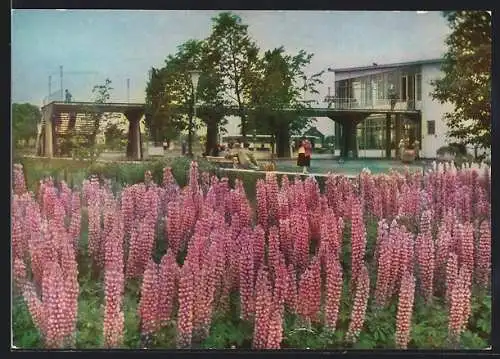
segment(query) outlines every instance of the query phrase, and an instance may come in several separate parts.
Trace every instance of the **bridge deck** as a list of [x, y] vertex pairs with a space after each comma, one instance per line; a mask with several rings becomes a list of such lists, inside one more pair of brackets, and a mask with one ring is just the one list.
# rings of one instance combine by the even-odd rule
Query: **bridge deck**
[[81, 112], [93, 111], [112, 112], [123, 113], [130, 110], [137, 111], [145, 111], [145, 104], [141, 103], [110, 103], [98, 104], [91, 102], [51, 102], [42, 108], [51, 107], [56, 108], [58, 112], [76, 112], [83, 111]]
[[[60, 112], [96, 111], [109, 112], [114, 112], [123, 113], [129, 111], [140, 111], [144, 112], [146, 105], [143, 103], [111, 103], [97, 104], [90, 102], [59, 102], [55, 101], [46, 105], [42, 108], [51, 107], [55, 108]], [[369, 107], [365, 108], [307, 108], [298, 110], [291, 108], [284, 109], [284, 111], [291, 112], [296, 112], [300, 115], [314, 117], [327, 117], [336, 115], [361, 114], [390, 113], [399, 114], [416, 114], [420, 112], [419, 110], [397, 109], [391, 110], [380, 108], [372, 108]], [[229, 106], [225, 108], [228, 115], [232, 114], [237, 116], [239, 109], [235, 106]], [[201, 111], [211, 108], [202, 104], [196, 107]]]

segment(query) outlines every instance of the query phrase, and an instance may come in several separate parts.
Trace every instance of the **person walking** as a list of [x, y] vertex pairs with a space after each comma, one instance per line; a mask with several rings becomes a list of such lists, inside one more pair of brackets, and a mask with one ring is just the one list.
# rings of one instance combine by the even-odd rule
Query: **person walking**
[[303, 170], [302, 173], [307, 173], [307, 167], [306, 152], [304, 144], [304, 141], [301, 141], [299, 144], [297, 162], [297, 166], [302, 167]]

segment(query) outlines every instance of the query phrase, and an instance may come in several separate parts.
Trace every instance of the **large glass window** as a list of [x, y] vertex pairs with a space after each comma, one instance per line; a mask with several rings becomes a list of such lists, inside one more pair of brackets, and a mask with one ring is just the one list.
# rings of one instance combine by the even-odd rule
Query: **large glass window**
[[422, 99], [422, 78], [421, 74], [417, 74], [416, 77], [416, 97], [417, 101], [421, 101]]
[[406, 101], [407, 99], [407, 77], [405, 76], [404, 75], [401, 79], [401, 99], [402, 101]]
[[359, 150], [368, 149], [366, 150], [375, 149], [379, 149], [381, 150], [386, 148], [386, 123], [385, 117], [369, 117], [357, 126], [357, 141], [359, 145]]
[[386, 93], [387, 90], [385, 84], [387, 77], [385, 74], [379, 74], [377, 77], [377, 99], [382, 100], [386, 98], [387, 98]]

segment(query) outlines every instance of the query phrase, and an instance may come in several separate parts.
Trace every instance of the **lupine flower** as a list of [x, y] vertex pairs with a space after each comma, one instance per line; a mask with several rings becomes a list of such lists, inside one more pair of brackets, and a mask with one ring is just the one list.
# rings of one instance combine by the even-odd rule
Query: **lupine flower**
[[396, 321], [396, 331], [395, 335], [396, 343], [396, 347], [406, 349], [410, 338], [411, 321], [413, 309], [415, 286], [415, 279], [413, 275], [409, 270], [403, 276], [401, 283]]
[[22, 289], [26, 282], [27, 278], [26, 269], [26, 265], [24, 261], [19, 257], [14, 257], [13, 260], [13, 278], [16, 285], [19, 289]]
[[451, 252], [448, 257], [448, 258], [446, 266], [446, 283], [445, 281], [446, 293], [445, 297], [447, 300], [449, 304], [451, 300], [451, 296], [453, 285], [456, 281], [458, 276], [458, 258], [456, 254], [452, 252]]
[[243, 230], [240, 235], [239, 240], [242, 244], [242, 249], [240, 253], [239, 266], [240, 299], [241, 301], [241, 317], [244, 319], [248, 319], [254, 314], [254, 305], [253, 301], [254, 295], [254, 280], [255, 276], [254, 269], [254, 260], [253, 237], [247, 230]]
[[12, 216], [12, 230], [11, 234], [12, 242], [12, 251], [13, 257], [23, 258], [25, 253], [27, 249], [27, 244], [25, 240], [25, 237], [23, 233], [23, 222], [21, 218], [16, 215]]
[[168, 251], [168, 253], [162, 257], [158, 275], [159, 285], [158, 291], [163, 294], [159, 298], [158, 307], [158, 318], [161, 325], [165, 325], [171, 318], [176, 296], [178, 283], [179, 269], [172, 251]]
[[423, 296], [428, 302], [432, 297], [433, 293], [434, 267], [434, 263], [435, 259], [434, 254], [434, 243], [431, 236], [430, 232], [426, 231], [418, 235], [416, 242], [416, 257], [418, 262], [421, 286]]
[[290, 220], [290, 233], [292, 238], [294, 255], [293, 253], [293, 263], [295, 263], [300, 272], [304, 271], [307, 266], [309, 258], [309, 227], [306, 216], [297, 209], [296, 209], [291, 213]]
[[370, 282], [369, 278], [368, 271], [365, 265], [362, 265], [360, 270], [359, 277], [356, 283], [357, 284], [351, 316], [351, 322], [350, 320], [348, 331], [346, 335], [346, 340], [350, 342], [355, 342], [357, 339], [363, 327], [368, 301], [370, 286]]
[[158, 319], [158, 300], [159, 302], [158, 289], [159, 285], [158, 276], [158, 265], [151, 259], [150, 259], [144, 272], [141, 289], [141, 297], [138, 308], [139, 317], [141, 318], [141, 331], [143, 335], [148, 335], [157, 331], [159, 326]]
[[179, 288], [178, 296], [179, 304], [177, 323], [177, 348], [180, 349], [189, 348], [191, 345], [193, 325], [193, 317], [194, 291], [194, 275], [189, 262], [185, 262], [180, 271]]
[[319, 257], [315, 257], [310, 265], [300, 278], [298, 289], [298, 314], [304, 318], [309, 320], [316, 321], [321, 305], [321, 266]]
[[280, 250], [279, 233], [279, 229], [274, 226], [269, 229], [268, 242], [268, 265], [270, 269], [273, 273], [276, 271], [279, 264], [279, 258], [281, 254]]
[[31, 282], [27, 282], [23, 287], [23, 297], [25, 301], [32, 318], [34, 324], [39, 328], [42, 333], [47, 333], [47, 316], [49, 312], [45, 311], [44, 304], [39, 298], [36, 292], [36, 288]]
[[266, 345], [266, 349], [280, 349], [281, 342], [283, 337], [283, 323], [282, 310], [279, 308], [275, 308], [281, 306], [275, 303], [273, 297], [273, 303], [271, 306], [272, 308], [270, 314], [268, 329], [268, 335]]
[[71, 241], [72, 239], [73, 247], [76, 253], [78, 250], [78, 241], [80, 237], [81, 219], [80, 196], [78, 192], [73, 192], [71, 200], [71, 220], [70, 225], [68, 230]]
[[466, 266], [462, 266], [457, 277], [456, 281], [452, 283], [450, 296], [449, 319], [448, 330], [449, 338], [452, 344], [457, 342], [468, 321], [470, 313], [470, 298], [471, 294], [470, 281], [470, 271]]
[[476, 261], [476, 279], [479, 285], [486, 288], [488, 287], [489, 279], [491, 271], [491, 236], [490, 221], [485, 220], [480, 224]]
[[325, 323], [328, 328], [333, 331], [335, 330], [338, 316], [342, 292], [343, 276], [342, 268], [337, 258], [330, 256], [326, 263], [326, 291], [325, 314]]
[[360, 201], [356, 199], [352, 205], [351, 230], [351, 261], [352, 281], [354, 285], [362, 265], [365, 254], [366, 246], [366, 232], [364, 223], [363, 218], [363, 212]]
[[378, 252], [378, 266], [376, 287], [375, 292], [375, 296], [376, 302], [379, 306], [383, 306], [387, 302], [391, 281], [391, 271], [393, 252], [395, 244], [392, 237], [387, 236], [380, 240]]
[[14, 179], [13, 184], [14, 193], [20, 195], [26, 191], [26, 187], [23, 169], [23, 166], [20, 164], [14, 164], [13, 169], [13, 175]]
[[46, 263], [46, 268], [43, 274], [42, 300], [44, 309], [45, 341], [46, 346], [50, 348], [62, 348], [65, 334], [64, 325], [65, 318], [64, 311], [65, 305], [63, 284], [64, 282], [61, 270], [57, 262]]
[[254, 268], [260, 268], [264, 262], [265, 256], [265, 249], [266, 241], [265, 232], [263, 228], [258, 224], [254, 229], [253, 234], [253, 238], [254, 264]]
[[269, 335], [272, 295], [267, 271], [265, 267], [261, 267], [258, 272], [256, 286], [255, 316], [254, 330], [252, 347], [255, 349], [262, 349], [266, 348]]
[[460, 249], [460, 256], [461, 254], [460, 263], [466, 266], [471, 272], [474, 267], [474, 229], [471, 223], [466, 222], [463, 227], [463, 232], [461, 238], [461, 243], [459, 243]]
[[105, 272], [104, 276], [105, 286], [105, 308], [103, 332], [106, 347], [117, 347], [122, 343], [124, 332], [124, 314], [122, 308], [122, 298], [124, 290], [124, 276], [123, 231], [123, 219], [120, 212], [113, 221], [112, 228], [105, 243]]
[[266, 172], [265, 181], [265, 185], [268, 204], [269, 211], [268, 214], [269, 219], [275, 222], [278, 218], [278, 214], [279, 208], [278, 199], [279, 187], [277, 179], [276, 174], [271, 172]]

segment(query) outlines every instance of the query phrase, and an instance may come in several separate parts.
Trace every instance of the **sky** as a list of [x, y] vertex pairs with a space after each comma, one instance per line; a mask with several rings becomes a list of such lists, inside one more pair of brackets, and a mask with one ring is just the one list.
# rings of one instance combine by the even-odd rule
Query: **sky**
[[[221, 11], [85, 10], [12, 10], [12, 102], [27, 102], [41, 106], [49, 91], [49, 76], [51, 76], [51, 92], [60, 90], [59, 68], [63, 65], [63, 87], [72, 93], [74, 101], [90, 101], [92, 87], [108, 78], [112, 80], [113, 93], [110, 102], [143, 102], [148, 73], [151, 67], [161, 67], [167, 55], [175, 53], [178, 45], [190, 39], [203, 39], [211, 33], [212, 19]], [[281, 46], [290, 54], [295, 54], [301, 49], [315, 55], [306, 71], [309, 75], [329, 68], [359, 66], [438, 58], [445, 52], [444, 40], [449, 31], [446, 21], [439, 12], [393, 11], [235, 11], [247, 25], [250, 34], [262, 51]], [[321, 98], [325, 96], [334, 77], [326, 72], [322, 79], [325, 83], [318, 88]], [[127, 79], [130, 79], [130, 94], [127, 96]]]

